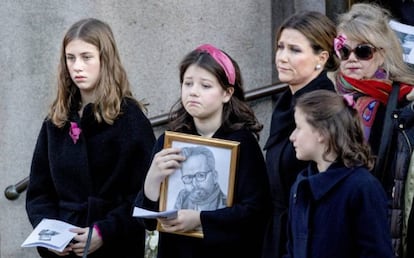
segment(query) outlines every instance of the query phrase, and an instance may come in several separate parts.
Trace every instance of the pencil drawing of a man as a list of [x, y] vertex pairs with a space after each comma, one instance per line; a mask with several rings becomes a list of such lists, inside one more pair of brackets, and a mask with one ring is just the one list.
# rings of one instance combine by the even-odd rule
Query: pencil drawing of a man
[[203, 210], [214, 210], [225, 207], [227, 199], [225, 195], [220, 188], [218, 181], [218, 173], [215, 167], [215, 159], [212, 151], [205, 147], [201, 146], [194, 147], [186, 147], [182, 148], [182, 154], [187, 158], [182, 164], [181, 171], [181, 179], [185, 187], [179, 192], [174, 209], [191, 209], [200, 211]]

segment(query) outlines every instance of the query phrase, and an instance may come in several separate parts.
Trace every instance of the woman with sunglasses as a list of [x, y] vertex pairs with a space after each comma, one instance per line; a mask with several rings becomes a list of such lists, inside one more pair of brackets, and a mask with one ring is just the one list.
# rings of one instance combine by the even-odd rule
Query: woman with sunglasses
[[403, 52], [398, 39], [395, 33], [389, 25], [389, 12], [381, 7], [371, 4], [353, 4], [349, 12], [342, 14], [339, 18], [339, 23], [337, 27], [338, 35], [334, 41], [335, 52], [341, 60], [339, 72], [335, 74], [335, 83], [337, 91], [342, 94], [353, 92], [361, 112], [364, 116], [365, 137], [370, 140], [374, 153], [378, 152], [383, 119], [376, 116], [383, 117], [387, 100], [392, 88], [391, 84], [394, 81], [402, 82], [399, 98], [399, 104], [402, 105], [407, 101], [407, 96], [413, 88], [414, 82], [414, 71], [403, 61]]
[[338, 68], [339, 62], [335, 56], [333, 46], [333, 40], [336, 35], [336, 28], [334, 23], [327, 17], [321, 13], [308, 11], [294, 14], [283, 22], [276, 35], [276, 46], [275, 63], [280, 81], [288, 84], [288, 89], [278, 95], [272, 116], [269, 136], [265, 145], [267, 169], [271, 189], [272, 207], [272, 215], [266, 230], [263, 258], [280, 258], [286, 251], [286, 228], [290, 189], [300, 171], [307, 167], [308, 161], [299, 161], [296, 157], [294, 148], [288, 137], [295, 128], [294, 115], [294, 104], [297, 98], [305, 93], [319, 89], [326, 89], [334, 92], [334, 86], [332, 82], [327, 76], [327, 71], [332, 71]]
[[[410, 104], [408, 96], [413, 95], [412, 91], [414, 83], [414, 73], [404, 61], [402, 48], [396, 35], [389, 25], [390, 15], [388, 11], [376, 5], [370, 4], [354, 4], [348, 13], [341, 14], [337, 28], [338, 34], [334, 42], [336, 53], [341, 60], [339, 71], [335, 75], [335, 82], [337, 91], [342, 94], [348, 93], [352, 94], [363, 123], [365, 137], [369, 142], [378, 160], [373, 172], [378, 176], [389, 196], [390, 200], [399, 196], [404, 196], [404, 187], [398, 187], [394, 190], [395, 183], [398, 179], [395, 175], [407, 173], [397, 162], [401, 162], [401, 156], [396, 144], [395, 137], [391, 137], [393, 130], [387, 125], [392, 123], [391, 113], [395, 110], [389, 102], [389, 97], [393, 88], [393, 83], [398, 83], [399, 89], [397, 109]], [[399, 244], [402, 236], [402, 226], [392, 222], [392, 229], [395, 252], [401, 254], [402, 248]], [[393, 202], [399, 204], [392, 209], [401, 209], [396, 214], [401, 214], [403, 207], [404, 200], [400, 199]], [[389, 145], [389, 155], [384, 152], [388, 147]], [[404, 163], [409, 163], [408, 157]], [[388, 137], [390, 144], [386, 144]], [[402, 220], [400, 215], [397, 221]], [[384, 159], [387, 163], [381, 163]], [[402, 179], [401, 185], [405, 184]], [[379, 172], [380, 168], [384, 172]], [[408, 153], [407, 157], [412, 156]]]

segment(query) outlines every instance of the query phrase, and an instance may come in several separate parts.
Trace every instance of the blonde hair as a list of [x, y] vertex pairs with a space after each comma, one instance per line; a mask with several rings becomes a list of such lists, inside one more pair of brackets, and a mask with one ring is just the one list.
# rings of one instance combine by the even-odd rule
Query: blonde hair
[[410, 84], [414, 84], [414, 71], [403, 61], [403, 51], [399, 40], [396, 34], [389, 25], [391, 15], [389, 11], [375, 4], [360, 3], [352, 5], [349, 11], [339, 16], [337, 29], [339, 33], [344, 33], [349, 38], [353, 40], [370, 44], [383, 50], [378, 52], [384, 57], [384, 62], [383, 67], [388, 74], [390, 80], [402, 82]]
[[96, 83], [96, 99], [93, 105], [94, 116], [99, 123], [104, 121], [108, 124], [112, 124], [121, 111], [122, 98], [129, 98], [133, 100], [143, 109], [143, 105], [133, 98], [126, 72], [121, 63], [120, 58], [112, 31], [109, 25], [99, 20], [92, 18], [87, 18], [79, 21], [72, 25], [64, 36], [61, 47], [60, 62], [58, 68], [57, 95], [50, 108], [48, 118], [58, 127], [63, 127], [68, 120], [68, 116], [73, 108], [79, 108], [80, 96], [80, 91], [71, 78], [67, 68], [65, 48], [71, 41], [78, 39], [97, 47], [100, 55], [100, 70], [99, 77]]

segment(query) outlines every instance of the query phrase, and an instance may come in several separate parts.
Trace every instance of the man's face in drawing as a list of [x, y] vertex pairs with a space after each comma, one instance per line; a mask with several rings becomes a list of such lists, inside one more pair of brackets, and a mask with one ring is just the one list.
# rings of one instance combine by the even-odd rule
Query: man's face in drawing
[[206, 199], [213, 193], [216, 180], [216, 172], [207, 165], [207, 160], [205, 156], [200, 154], [196, 154], [198, 155], [193, 155], [187, 158], [185, 162], [183, 162], [181, 170], [182, 170], [182, 180], [185, 185], [186, 189], [191, 192], [191, 198], [194, 200], [202, 201]]

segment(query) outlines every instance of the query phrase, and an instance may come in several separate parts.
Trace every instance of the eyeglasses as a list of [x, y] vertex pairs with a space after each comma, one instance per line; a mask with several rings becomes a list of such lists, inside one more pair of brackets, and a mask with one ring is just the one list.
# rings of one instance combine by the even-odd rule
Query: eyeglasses
[[202, 182], [206, 180], [208, 173], [212, 172], [211, 169], [210, 171], [202, 172], [198, 172], [192, 175], [185, 175], [181, 177], [184, 184], [190, 184], [192, 183], [194, 178], [195, 178], [197, 182]]
[[349, 46], [345, 45], [340, 49], [338, 50], [340, 55], [341, 60], [345, 61], [346, 59], [347, 61], [352, 52], [354, 52], [356, 57], [360, 60], [370, 60], [373, 56], [374, 54], [377, 50], [377, 48], [365, 43], [366, 44], [361, 44], [357, 45], [353, 50]]

